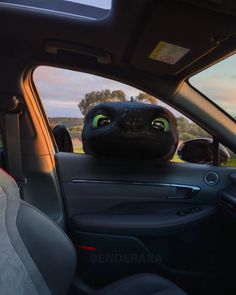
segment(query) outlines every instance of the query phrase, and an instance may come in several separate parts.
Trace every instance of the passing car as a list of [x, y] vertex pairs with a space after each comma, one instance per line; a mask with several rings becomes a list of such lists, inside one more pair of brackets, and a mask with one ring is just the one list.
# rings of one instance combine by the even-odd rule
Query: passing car
[[[156, 294], [177, 295], [218, 294], [235, 295], [236, 199], [236, 89], [235, 84], [236, 70], [236, 4], [232, 1], [197, 1], [193, 0], [163, 1], [139, 0], [69, 1], [0, 0], [0, 84], [1, 134], [0, 173], [0, 295], [50, 294], [54, 295], [101, 294]], [[170, 110], [176, 119], [179, 142], [173, 157], [163, 160], [148, 157], [148, 152], [137, 157], [122, 157], [119, 153], [89, 154], [83, 146], [83, 129], [86, 116], [92, 108], [104, 103], [144, 104], [139, 109], [140, 117], [144, 112], [144, 105], [160, 106]], [[99, 114], [100, 118], [105, 125], [110, 123], [110, 117]]]

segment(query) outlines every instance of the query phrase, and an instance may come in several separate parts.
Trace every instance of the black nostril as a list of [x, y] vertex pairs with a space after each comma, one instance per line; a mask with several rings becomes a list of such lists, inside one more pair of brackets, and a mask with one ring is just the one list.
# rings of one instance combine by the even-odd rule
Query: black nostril
[[119, 126], [124, 129], [139, 129], [144, 127], [144, 124], [142, 122], [132, 121], [127, 121], [125, 122], [120, 122]]

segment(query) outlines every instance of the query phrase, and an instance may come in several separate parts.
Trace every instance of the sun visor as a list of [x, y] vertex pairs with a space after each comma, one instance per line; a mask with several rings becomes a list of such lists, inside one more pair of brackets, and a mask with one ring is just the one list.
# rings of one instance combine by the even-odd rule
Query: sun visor
[[207, 9], [194, 6], [190, 4], [181, 3], [176, 1], [167, 4], [163, 3], [159, 5], [148, 22], [134, 50], [130, 60], [132, 67], [159, 75], [173, 75], [177, 74], [186, 68], [214, 50], [217, 46], [236, 31], [236, 19], [231, 16], [216, 12]]

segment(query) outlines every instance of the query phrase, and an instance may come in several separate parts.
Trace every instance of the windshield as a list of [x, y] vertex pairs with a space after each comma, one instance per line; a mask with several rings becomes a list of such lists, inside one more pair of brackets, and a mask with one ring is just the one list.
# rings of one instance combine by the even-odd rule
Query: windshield
[[101, 19], [107, 17], [111, 9], [112, 1], [113, 0], [55, 0], [46, 1], [38, 0], [6, 0], [2, 1], [0, 0], [1, 5], [22, 7], [47, 12], [51, 12], [63, 14], [70, 16], [85, 18], [90, 20], [94, 20]]
[[191, 78], [189, 80], [192, 85], [220, 107], [232, 117], [236, 120], [236, 54], [235, 54], [197, 74]]
[[64, 1], [77, 3], [82, 4], [83, 4], [95, 7], [106, 9], [111, 9], [111, 6], [112, 0], [64, 0]]

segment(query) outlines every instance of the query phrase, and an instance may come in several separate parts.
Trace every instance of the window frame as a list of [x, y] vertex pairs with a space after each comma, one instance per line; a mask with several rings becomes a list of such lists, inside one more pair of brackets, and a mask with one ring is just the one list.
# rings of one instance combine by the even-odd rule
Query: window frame
[[[78, 73], [87, 74], [107, 79], [124, 84], [128, 86], [136, 88], [132, 85], [126, 82], [122, 82], [113, 78], [110, 78], [105, 76], [101, 73], [97, 73], [95, 74], [88, 71], [76, 70], [61, 66], [44, 64], [38, 64], [32, 69], [30, 77], [31, 83], [32, 87], [33, 85], [33, 90], [36, 95], [38, 102], [40, 102], [40, 108], [43, 109], [44, 117], [45, 120], [47, 124], [47, 128], [50, 134], [51, 139], [53, 144], [55, 153], [59, 152], [55, 139], [53, 135], [47, 113], [42, 100], [37, 89], [36, 83], [34, 82], [33, 75], [35, 70], [41, 66], [54, 68], [62, 70], [72, 71]], [[219, 138], [214, 136], [213, 134], [204, 127], [198, 123], [197, 123], [192, 119], [191, 119], [186, 115], [185, 115], [183, 111], [175, 108], [165, 101], [165, 99], [159, 98], [158, 99], [168, 107], [172, 108], [178, 112], [184, 117], [185, 117], [192, 122], [209, 134], [213, 140], [215, 140], [220, 144], [221, 142]], [[185, 80], [185, 81], [189, 86], [201, 95], [208, 101], [214, 105], [215, 106], [235, 123], [236, 123], [236, 120], [235, 120], [227, 113], [200, 91], [193, 86], [192, 85], [189, 81], [189, 80], [192, 76]], [[228, 167], [226, 166], [222, 166], [215, 158], [215, 154], [217, 153], [214, 153], [213, 163], [210, 165], [214, 166], [223, 167]], [[138, 88], [139, 91], [145, 91], [141, 89], [143, 88]], [[225, 148], [229, 149], [227, 146]], [[219, 150], [218, 148], [218, 152], [219, 154]], [[207, 164], [203, 164], [201, 165], [205, 165]], [[82, 153], [77, 153], [80, 154]], [[188, 162], [183, 162], [186, 163]]]

